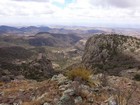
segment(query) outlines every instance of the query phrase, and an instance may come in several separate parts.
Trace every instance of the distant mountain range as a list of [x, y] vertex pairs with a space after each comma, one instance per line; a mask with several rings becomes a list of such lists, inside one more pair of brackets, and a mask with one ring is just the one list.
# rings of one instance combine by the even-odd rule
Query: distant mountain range
[[68, 34], [72, 34], [83, 35], [87, 34], [87, 35], [91, 34], [104, 33], [105, 33], [105, 31], [98, 29], [76, 29], [72, 28], [74, 29], [70, 28], [72, 29], [58, 28], [51, 28], [46, 26], [36, 27], [36, 26], [22, 27], [20, 28], [8, 26], [0, 26], [0, 35], [25, 35], [27, 36], [34, 35], [40, 32], [46, 32], [55, 33]]
[[21, 28], [17, 27], [7, 26], [2, 25], [1, 27], [0, 25], [0, 35], [12, 35], [29, 36], [36, 35], [38, 33], [43, 32], [47, 32], [61, 34], [74, 34], [84, 38], [88, 38], [94, 34], [103, 34], [101, 33], [107, 34], [111, 34], [113, 33], [126, 35], [140, 37], [140, 29], [128, 28], [113, 28], [97, 27], [71, 27], [73, 26], [69, 27], [54, 27], [42, 26], [38, 27], [36, 26], [20, 27]]
[[47, 32], [51, 29], [48, 27], [37, 27], [33, 26], [25, 27], [18, 28], [9, 26], [0, 26], [0, 35], [33, 35], [39, 32]]

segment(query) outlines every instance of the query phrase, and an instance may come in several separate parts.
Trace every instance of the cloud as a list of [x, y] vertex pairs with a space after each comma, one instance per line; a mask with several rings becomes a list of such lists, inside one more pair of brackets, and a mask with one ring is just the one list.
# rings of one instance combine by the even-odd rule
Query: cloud
[[63, 4], [65, 3], [65, 0], [51, 0], [49, 1], [53, 3], [54, 2], [55, 2]]
[[13, 3], [13, 1], [5, 0], [5, 2], [1, 1], [0, 2], [0, 6], [1, 4], [0, 9], [0, 15], [3, 16], [40, 16], [46, 14], [46, 15], [53, 14], [55, 10], [57, 7], [55, 7], [48, 2], [44, 3], [40, 2], [41, 3], [33, 2], [29, 3], [31, 2], [22, 2], [22, 3], [14, 1]]
[[78, 24], [83, 25], [90, 24], [88, 25], [101, 24], [140, 24], [140, 0], [89, 0], [69, 0], [69, 2], [66, 1], [68, 0], [1, 0], [0, 3], [0, 24], [5, 23], [25, 24], [70, 24], [76, 25]]
[[51, 3], [55, 2], [63, 4], [65, 3], [65, 0], [13, 0], [11, 1], [24, 2], [49, 2]]
[[23, 2], [49, 2], [51, 0], [13, 0], [11, 1]]
[[94, 5], [106, 6], [109, 7], [107, 6], [112, 6], [120, 8], [125, 8], [136, 7], [140, 6], [140, 0], [91, 0], [90, 2]]

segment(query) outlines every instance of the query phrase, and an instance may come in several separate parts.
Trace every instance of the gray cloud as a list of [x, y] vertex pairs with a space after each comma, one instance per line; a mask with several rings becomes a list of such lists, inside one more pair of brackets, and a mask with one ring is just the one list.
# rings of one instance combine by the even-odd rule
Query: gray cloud
[[91, 0], [91, 2], [93, 5], [97, 5], [100, 6], [98, 5], [103, 6], [108, 6], [106, 7], [111, 6], [121, 8], [125, 8], [136, 7], [140, 6], [140, 0], [97, 0], [99, 1], [95, 0]]

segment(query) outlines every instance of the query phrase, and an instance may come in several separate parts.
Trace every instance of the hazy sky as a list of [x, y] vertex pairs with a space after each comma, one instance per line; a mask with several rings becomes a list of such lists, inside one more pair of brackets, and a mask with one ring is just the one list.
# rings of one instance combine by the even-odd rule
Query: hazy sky
[[49, 24], [56, 25], [71, 25], [100, 26], [117, 26], [136, 27], [140, 26], [140, 0], [0, 0], [0, 25], [16, 25], [20, 26], [25, 25], [51, 25]]

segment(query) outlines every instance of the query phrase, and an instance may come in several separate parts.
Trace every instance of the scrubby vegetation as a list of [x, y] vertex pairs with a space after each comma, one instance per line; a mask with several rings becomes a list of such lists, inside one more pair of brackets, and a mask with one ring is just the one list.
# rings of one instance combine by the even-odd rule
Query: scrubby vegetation
[[0, 59], [1, 61], [5, 61], [19, 59], [26, 59], [32, 56], [33, 55], [33, 51], [32, 53], [31, 51], [26, 49], [22, 47], [17, 46], [14, 46], [10, 47], [4, 47], [0, 48]]
[[89, 81], [89, 76], [93, 73], [91, 71], [83, 67], [78, 67], [76, 68], [75, 68], [67, 72], [66, 75], [67, 75], [69, 79], [73, 80], [78, 79], [80, 79], [84, 81]]

